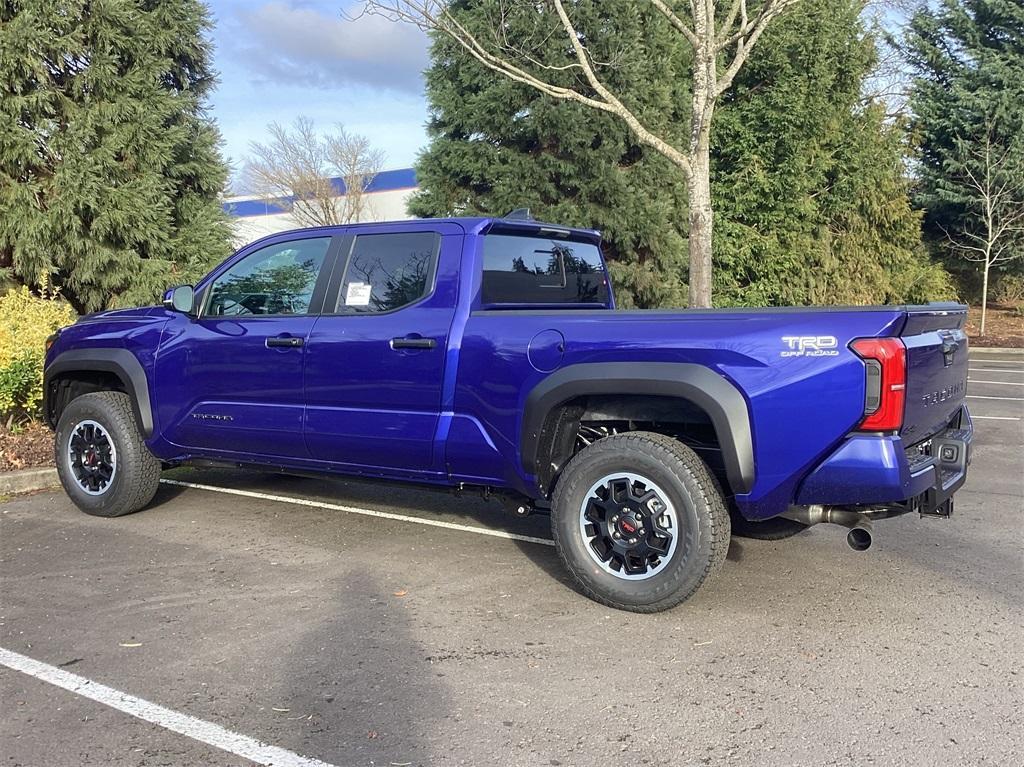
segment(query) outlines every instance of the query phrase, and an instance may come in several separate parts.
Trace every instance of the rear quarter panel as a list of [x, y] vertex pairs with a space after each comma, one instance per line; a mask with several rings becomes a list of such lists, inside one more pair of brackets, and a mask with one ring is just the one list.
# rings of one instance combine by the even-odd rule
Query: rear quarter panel
[[[652, 362], [694, 363], [706, 366], [738, 386], [747, 401], [753, 433], [756, 476], [752, 491], [735, 497], [743, 513], [752, 519], [773, 516], [789, 505], [800, 478], [857, 424], [863, 415], [864, 391], [863, 364], [846, 346], [853, 338], [894, 334], [904, 315], [898, 310], [791, 310], [741, 311], [477, 311], [468, 318], [461, 348], [454, 410], [457, 415], [449, 439], [449, 467], [455, 479], [496, 481], [538, 495], [533, 478], [524, 472], [519, 450], [522, 413], [529, 391], [559, 366], [603, 362], [635, 362], [641, 375], [644, 364]], [[835, 336], [836, 348], [818, 351], [795, 344], [791, 338]], [[552, 346], [551, 339], [564, 338], [562, 353]]]

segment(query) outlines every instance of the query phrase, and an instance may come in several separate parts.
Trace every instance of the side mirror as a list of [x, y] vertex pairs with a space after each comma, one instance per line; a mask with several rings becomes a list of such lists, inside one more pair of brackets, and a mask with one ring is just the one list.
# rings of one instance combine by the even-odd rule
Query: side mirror
[[163, 297], [163, 306], [168, 309], [174, 311], [187, 314], [192, 314], [194, 307], [195, 299], [194, 288], [190, 285], [182, 285], [170, 289], [166, 291]]

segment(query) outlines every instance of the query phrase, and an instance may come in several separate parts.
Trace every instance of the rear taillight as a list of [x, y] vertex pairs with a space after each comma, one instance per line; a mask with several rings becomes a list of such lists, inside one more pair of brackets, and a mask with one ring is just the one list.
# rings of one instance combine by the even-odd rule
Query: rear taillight
[[906, 393], [906, 348], [899, 338], [867, 338], [855, 340], [850, 346], [865, 362], [866, 379], [865, 416], [857, 428], [862, 431], [898, 431], [903, 423]]

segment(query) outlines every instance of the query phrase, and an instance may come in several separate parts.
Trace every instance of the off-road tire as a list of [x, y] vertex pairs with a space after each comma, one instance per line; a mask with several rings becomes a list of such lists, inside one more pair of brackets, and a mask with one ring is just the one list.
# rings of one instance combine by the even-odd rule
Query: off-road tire
[[[123, 393], [109, 391], [85, 394], [74, 399], [63, 409], [56, 428], [55, 457], [59, 477], [66, 493], [78, 508], [92, 516], [117, 517], [140, 510], [151, 502], [159, 486], [161, 465], [145, 445], [135, 418], [129, 396]], [[116, 469], [110, 482], [99, 494], [90, 494], [80, 485], [68, 458], [68, 448], [72, 431], [84, 421], [93, 421], [101, 426], [116, 450]]]
[[[719, 484], [706, 465], [693, 450], [673, 438], [650, 432], [630, 432], [600, 439], [576, 454], [562, 472], [553, 495], [551, 523], [556, 547], [565, 565], [585, 595], [612, 608], [641, 613], [654, 613], [674, 607], [691, 596], [720, 570], [726, 558], [730, 539], [730, 520]], [[580, 529], [581, 508], [591, 487], [603, 477], [617, 472], [641, 475], [657, 484], [667, 495], [679, 519], [679, 540], [673, 554], [659, 566], [659, 570], [644, 580], [626, 580], [604, 570], [591, 556], [586, 538]]]

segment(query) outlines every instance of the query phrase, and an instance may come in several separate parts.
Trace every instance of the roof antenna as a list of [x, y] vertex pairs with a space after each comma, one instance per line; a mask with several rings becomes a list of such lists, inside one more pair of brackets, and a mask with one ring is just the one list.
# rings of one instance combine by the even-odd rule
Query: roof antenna
[[518, 208], [513, 210], [504, 216], [505, 219], [528, 220], [534, 220], [528, 207], [523, 208]]

